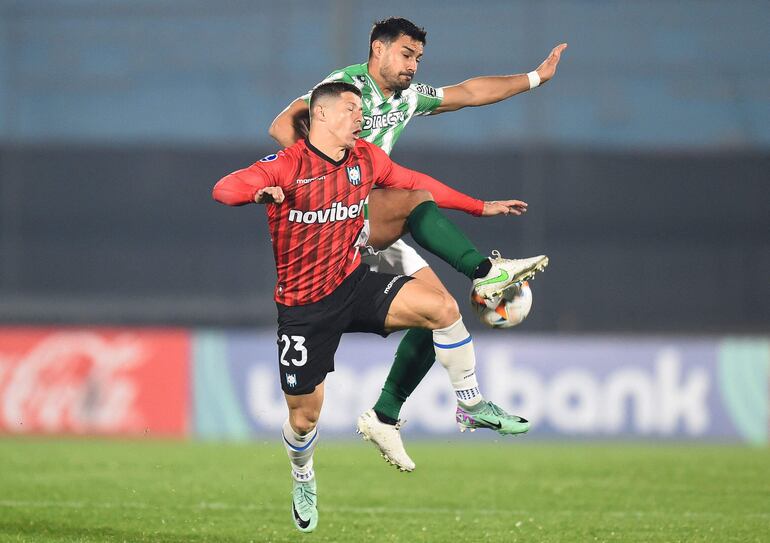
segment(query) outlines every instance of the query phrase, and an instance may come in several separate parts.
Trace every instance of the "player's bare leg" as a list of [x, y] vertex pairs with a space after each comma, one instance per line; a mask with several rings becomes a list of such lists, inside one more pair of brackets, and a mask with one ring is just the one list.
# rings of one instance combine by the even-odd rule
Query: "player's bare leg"
[[383, 250], [408, 233], [408, 217], [415, 208], [424, 202], [433, 201], [432, 195], [427, 191], [422, 190], [412, 191], [396, 189], [377, 189], [370, 193], [368, 201], [368, 218], [370, 225], [369, 245], [378, 251]]
[[285, 395], [289, 416], [283, 427], [282, 433], [284, 445], [291, 463], [293, 483], [292, 502], [292, 516], [298, 531], [311, 532], [316, 528], [318, 521], [316, 481], [313, 466], [313, 454], [317, 440], [317, 424], [324, 398], [324, 385], [322, 381], [311, 393], [302, 395]]
[[415, 279], [404, 284], [391, 303], [385, 322], [385, 328], [388, 332], [410, 328], [424, 328], [434, 331], [450, 325], [461, 318], [457, 304], [453, 298], [444, 289], [438, 289], [420, 280]]
[[284, 394], [285, 399], [289, 413], [288, 421], [294, 431], [303, 435], [307, 435], [314, 431], [322, 408], [324, 397], [324, 384], [322, 381], [310, 394], [296, 395], [292, 395]]

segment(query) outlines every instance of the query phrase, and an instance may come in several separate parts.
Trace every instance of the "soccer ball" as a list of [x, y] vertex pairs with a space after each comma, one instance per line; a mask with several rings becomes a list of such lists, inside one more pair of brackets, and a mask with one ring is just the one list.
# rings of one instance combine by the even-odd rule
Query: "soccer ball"
[[472, 289], [470, 293], [471, 306], [481, 322], [493, 328], [508, 328], [518, 325], [528, 316], [532, 303], [532, 293], [527, 281], [519, 283], [515, 283], [503, 291], [502, 295], [490, 300], [485, 300]]

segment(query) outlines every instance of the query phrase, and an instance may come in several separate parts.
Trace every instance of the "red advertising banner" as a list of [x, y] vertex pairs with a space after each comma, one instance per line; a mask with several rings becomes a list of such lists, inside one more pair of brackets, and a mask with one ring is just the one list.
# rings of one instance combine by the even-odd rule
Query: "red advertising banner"
[[0, 433], [132, 435], [178, 436], [186, 434], [188, 426], [189, 399], [190, 335], [188, 331], [172, 329], [114, 329], [110, 328], [74, 329], [17, 328], [0, 328]]

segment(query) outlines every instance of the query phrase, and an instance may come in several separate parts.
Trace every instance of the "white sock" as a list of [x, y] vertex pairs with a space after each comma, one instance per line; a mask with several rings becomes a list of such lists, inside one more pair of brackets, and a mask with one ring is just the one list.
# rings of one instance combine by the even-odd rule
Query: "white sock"
[[289, 457], [292, 469], [292, 475], [298, 482], [305, 482], [314, 478], [313, 461], [313, 453], [316, 445], [318, 433], [317, 427], [307, 434], [301, 435], [296, 433], [287, 419], [283, 426], [282, 433], [284, 445]]
[[458, 400], [465, 405], [470, 406], [480, 403], [483, 399], [478, 387], [475, 371], [476, 360], [471, 336], [460, 319], [446, 328], [433, 330], [433, 339], [436, 358], [447, 371]]

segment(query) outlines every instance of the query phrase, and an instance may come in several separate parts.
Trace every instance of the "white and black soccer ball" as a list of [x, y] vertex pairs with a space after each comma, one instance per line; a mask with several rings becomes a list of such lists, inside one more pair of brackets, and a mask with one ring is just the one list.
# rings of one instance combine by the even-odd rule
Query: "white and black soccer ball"
[[471, 306], [481, 322], [493, 328], [507, 328], [515, 326], [525, 320], [529, 313], [532, 305], [532, 293], [527, 281], [520, 283], [516, 283], [507, 288], [501, 295], [491, 300], [485, 300], [471, 288], [470, 299]]

